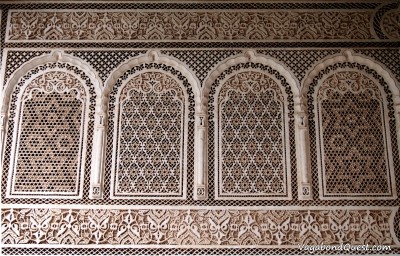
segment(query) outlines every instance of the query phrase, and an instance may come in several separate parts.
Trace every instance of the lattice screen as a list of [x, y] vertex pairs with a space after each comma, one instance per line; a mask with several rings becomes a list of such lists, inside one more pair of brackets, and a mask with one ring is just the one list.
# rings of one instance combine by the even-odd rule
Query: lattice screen
[[15, 139], [15, 153], [10, 170], [11, 190], [10, 195], [70, 195], [79, 196], [82, 173], [84, 169], [84, 158], [81, 157], [85, 150], [83, 143], [86, 133], [86, 129], [88, 107], [86, 91], [80, 80], [68, 73], [57, 71], [49, 71], [32, 80], [20, 96], [21, 104], [16, 122]]
[[230, 77], [221, 87], [218, 97], [218, 135], [219, 139], [218, 144], [219, 160], [218, 173], [219, 195], [228, 197], [249, 196], [249, 199], [254, 199], [260, 196], [276, 195], [281, 196], [287, 194], [287, 177], [285, 156], [286, 151], [285, 142], [285, 122], [288, 118], [285, 114], [284, 99], [281, 89], [275, 80], [266, 74], [255, 71], [244, 71]]
[[390, 140], [387, 133], [387, 111], [380, 90], [373, 80], [367, 76], [356, 71], [340, 71], [324, 79], [317, 95], [319, 120], [320, 120], [319, 136], [321, 148], [320, 154], [322, 173], [323, 196], [353, 196], [357, 197], [376, 196], [392, 196], [392, 182], [393, 176], [389, 162], [392, 156], [386, 145]]
[[118, 137], [116, 150], [117, 158], [117, 168], [115, 174], [115, 196], [153, 196], [162, 195], [180, 197], [184, 196], [184, 185], [186, 177], [184, 174], [186, 149], [184, 145], [185, 139], [185, 124], [187, 120], [187, 107], [186, 98], [180, 85], [174, 78], [164, 73], [156, 72], [146, 72], [134, 77], [125, 84], [119, 94], [118, 124], [117, 131]]

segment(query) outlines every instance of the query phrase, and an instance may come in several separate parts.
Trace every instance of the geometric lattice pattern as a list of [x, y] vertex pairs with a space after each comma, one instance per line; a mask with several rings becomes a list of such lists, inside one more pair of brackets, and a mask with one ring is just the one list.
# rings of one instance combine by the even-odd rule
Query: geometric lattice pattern
[[391, 182], [386, 146], [386, 131], [383, 114], [383, 106], [381, 94], [375, 82], [361, 73], [352, 71], [337, 72], [325, 79], [318, 93], [322, 134], [323, 182], [325, 195], [350, 195], [354, 196], [383, 195], [391, 194]]
[[298, 81], [302, 81], [305, 76], [307, 71], [316, 63], [326, 57], [329, 56], [340, 53], [340, 49], [315, 49], [311, 50], [305, 49], [295, 49], [297, 50], [290, 49], [274, 50], [270, 49], [268, 50], [257, 50], [257, 52], [270, 56], [284, 63], [293, 73], [298, 80]]
[[252, 247], [282, 247], [302, 245], [336, 245], [348, 243], [370, 245], [394, 245], [392, 218], [395, 213], [395, 208], [384, 207], [376, 210], [358, 209], [351, 208], [346, 210], [320, 209], [310, 210], [295, 206], [293, 210], [279, 210], [271, 209], [255, 210], [237, 209], [233, 210], [187, 209], [175, 209], [168, 207], [153, 209], [123, 209], [119, 210], [101, 209], [49, 209], [43, 208], [25, 209], [3, 209], [1, 217], [3, 227], [1, 241], [6, 244], [19, 244], [88, 245], [112, 245], [135, 246], [145, 245], [150, 248], [172, 246], [180, 248], [187, 246], [198, 248], [205, 245], [217, 247], [232, 246], [241, 248]]
[[69, 51], [65, 51], [66, 53], [80, 58], [84, 60], [88, 63], [98, 72], [99, 76], [103, 82], [109, 77], [110, 73], [124, 61], [128, 59], [132, 58], [140, 54], [143, 54], [147, 52], [146, 50], [128, 51], [116, 51], [108, 50], [100, 51], [86, 50], [88, 51], [82, 50], [71, 50]]
[[4, 76], [4, 80], [3, 89], [6, 84], [8, 79], [13, 72], [17, 69], [21, 67], [23, 64], [32, 59], [41, 55], [50, 53], [50, 51], [38, 50], [33, 51], [15, 50], [9, 50], [7, 53], [6, 68]]
[[16, 163], [13, 172], [12, 195], [28, 194], [42, 194], [49, 195], [53, 194], [76, 195], [78, 189], [81, 166], [81, 150], [84, 125], [85, 105], [85, 92], [80, 81], [68, 73], [52, 71], [39, 76], [30, 82], [22, 96], [21, 116], [19, 122], [18, 143], [16, 147]]
[[284, 133], [284, 110], [282, 93], [277, 83], [267, 75], [259, 72], [248, 71], [239, 73], [231, 77], [224, 83], [218, 96], [219, 114], [220, 123], [219, 128], [220, 143], [219, 147], [220, 157], [219, 179], [220, 195], [225, 196], [249, 196], [286, 195], [286, 179]]
[[157, 72], [146, 72], [133, 78], [124, 86], [120, 95], [119, 124], [118, 129], [119, 133], [118, 148], [118, 168], [116, 174], [116, 196], [149, 195], [159, 195], [182, 196], [183, 172], [183, 134], [185, 118], [185, 99], [181, 87], [176, 80], [163, 73]]
[[188, 65], [188, 67], [194, 71], [201, 84], [202, 85], [209, 72], [214, 69], [217, 64], [227, 58], [234, 55], [241, 54], [243, 50], [234, 50], [236, 49], [228, 50], [209, 50], [203, 49], [205, 50], [162, 50], [161, 53], [167, 55], [172, 56], [178, 59]]

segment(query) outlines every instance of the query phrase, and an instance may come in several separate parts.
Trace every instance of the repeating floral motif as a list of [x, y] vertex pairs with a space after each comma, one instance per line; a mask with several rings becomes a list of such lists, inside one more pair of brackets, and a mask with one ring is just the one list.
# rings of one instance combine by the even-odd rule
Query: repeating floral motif
[[387, 194], [391, 193], [390, 177], [386, 157], [385, 142], [386, 138], [382, 115], [382, 98], [378, 88], [374, 81], [359, 72], [353, 71], [342, 71], [334, 74], [325, 79], [318, 92], [319, 110], [320, 114], [323, 143], [324, 161], [323, 170], [324, 188], [326, 195], [339, 194], [366, 195]]
[[296, 210], [241, 210], [229, 209], [221, 210], [199, 209], [143, 209], [137, 210], [129, 209], [125, 210], [91, 209], [37, 209], [2, 209], [1, 220], [1, 239], [3, 244], [46, 244], [53, 245], [57, 244], [74, 245], [146, 245], [150, 246], [173, 245], [256, 246], [279, 246], [303, 244], [307, 245], [351, 243], [351, 244], [390, 245], [395, 244], [391, 231], [392, 227], [391, 216], [396, 213], [393, 209], [369, 210], [348, 209], [344, 210], [306, 210], [300, 208]]
[[396, 10], [390, 11], [385, 13], [382, 18], [381, 25], [382, 29], [386, 36], [387, 36], [392, 39], [400, 39], [400, 8]]
[[164, 73], [156, 72], [146, 72], [134, 77], [124, 87], [120, 95], [120, 114], [119, 133], [118, 168], [116, 174], [117, 183], [115, 195], [182, 195], [183, 168], [181, 159], [183, 159], [183, 132], [185, 109], [185, 101], [182, 89], [176, 80]]
[[219, 106], [219, 132], [221, 137], [219, 146], [221, 154], [220, 167], [220, 185], [221, 195], [264, 195], [275, 194], [286, 195], [286, 176], [283, 132], [284, 128], [283, 95], [277, 83], [269, 76], [259, 72], [248, 71], [239, 73], [231, 77], [224, 83], [218, 96]]
[[17, 194], [46, 194], [50, 193], [75, 194], [79, 181], [81, 137], [83, 130], [85, 107], [85, 91], [80, 81], [74, 76], [64, 72], [52, 71], [40, 75], [29, 83], [22, 96], [22, 108], [19, 127], [18, 148], [12, 188], [12, 193]]
[[372, 11], [254, 11], [243, 11], [239, 12], [233, 11], [184, 11], [164, 12], [144, 11], [140, 12], [128, 11], [103, 12], [97, 11], [68, 12], [62, 11], [11, 11], [7, 34], [7, 40], [12, 41], [50, 41], [59, 40], [64, 41], [95, 40], [99, 41], [106, 40], [144, 40], [148, 41], [171, 40], [189, 40], [194, 41], [203, 40], [207, 41], [214, 40], [281, 40], [290, 39], [294, 40], [315, 39], [370, 39], [374, 38], [370, 31], [370, 20], [372, 16]]

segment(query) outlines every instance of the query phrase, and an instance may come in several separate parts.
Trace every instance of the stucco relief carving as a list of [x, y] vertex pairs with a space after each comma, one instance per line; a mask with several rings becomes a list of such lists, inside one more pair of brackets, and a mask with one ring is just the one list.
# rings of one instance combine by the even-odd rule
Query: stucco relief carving
[[254, 11], [178, 11], [96, 11], [67, 12], [65, 11], [15, 10], [10, 12], [6, 41], [14, 42], [21, 41], [113, 41], [129, 40], [144, 41], [171, 41], [184, 40], [188, 41], [275, 40], [313, 40], [317, 39], [334, 40], [363, 39], [372, 39], [373, 36], [370, 31], [370, 21], [373, 11], [296, 11], [276, 10]]
[[[319, 117], [314, 119], [317, 144], [322, 147], [317, 149], [318, 159], [320, 194], [321, 199], [341, 200], [343, 197], [361, 200], [374, 197], [391, 199], [397, 197], [394, 178], [392, 149], [394, 145], [393, 136], [399, 138], [399, 129], [393, 130], [392, 124], [396, 121], [396, 127], [399, 127], [399, 90], [391, 75], [378, 63], [366, 57], [356, 55], [347, 50], [343, 54], [327, 59], [316, 66], [305, 80], [302, 94], [306, 94], [310, 97], [310, 85], [316, 86], [311, 92], [315, 97], [314, 113]], [[390, 92], [394, 110], [388, 110], [387, 93]], [[395, 113], [388, 115], [388, 111]]]
[[384, 14], [381, 21], [381, 26], [382, 30], [388, 38], [393, 39], [400, 39], [400, 9], [395, 9], [397, 10], [392, 10]]
[[391, 195], [392, 186], [389, 160], [386, 156], [387, 152], [386, 140], [387, 136], [383, 106], [383, 99], [378, 87], [373, 80], [361, 73], [354, 71], [339, 71], [324, 79], [318, 93], [318, 102], [320, 126], [322, 151], [323, 180], [324, 194], [328, 196], [337, 195], [361, 196], [374, 195]]
[[218, 94], [219, 141], [219, 175], [218, 183], [221, 196], [250, 196], [285, 195], [287, 191], [286, 163], [285, 158], [286, 154], [285, 147], [285, 121], [284, 98], [281, 89], [275, 80], [268, 75], [257, 71], [243, 71], [231, 76], [222, 86]]
[[73, 75], [60, 71], [49, 71], [33, 79], [28, 84], [20, 98], [21, 106], [18, 110], [14, 135], [16, 143], [14, 157], [11, 162], [10, 171], [11, 190], [9, 195], [73, 195], [77, 197], [85, 162], [83, 140], [87, 133], [86, 129], [88, 107], [87, 94], [81, 81]]
[[186, 246], [197, 247], [210, 246], [215, 248], [227, 246], [250, 247], [288, 247], [300, 244], [309, 245], [331, 245], [343, 243], [379, 245], [393, 245], [398, 244], [393, 231], [393, 219], [398, 207], [383, 207], [376, 209], [349, 208], [341, 210], [326, 209], [306, 209], [299, 207], [291, 209], [251, 209], [247, 210], [231, 208], [210, 210], [204, 208], [188, 209], [171, 209], [167, 208], [152, 209], [85, 209], [43, 208], [8, 208], [2, 209], [1, 217], [2, 225], [1, 243], [14, 245], [31, 244], [38, 246], [52, 246], [61, 245], [65, 246], [114, 245], [134, 247], [141, 246], [152, 247], [175, 246], [179, 247]]
[[116, 153], [117, 157], [117, 164], [115, 172], [115, 187], [113, 192], [115, 196], [155, 196], [159, 195], [168, 196], [184, 196], [186, 180], [185, 162], [186, 136], [185, 124], [187, 120], [187, 105], [184, 92], [178, 82], [172, 76], [159, 72], [150, 71], [139, 74], [128, 81], [123, 87], [119, 95], [118, 122], [117, 121], [118, 144]]

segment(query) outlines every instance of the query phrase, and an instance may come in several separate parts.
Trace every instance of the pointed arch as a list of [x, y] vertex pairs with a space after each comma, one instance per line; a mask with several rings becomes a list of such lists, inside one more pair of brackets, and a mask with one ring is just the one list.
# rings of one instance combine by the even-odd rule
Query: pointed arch
[[[311, 130], [311, 146], [316, 154], [315, 162], [319, 170], [313, 170], [313, 177], [318, 180], [320, 199], [339, 200], [345, 197], [362, 200], [369, 198], [380, 199], [392, 199], [397, 197], [395, 177], [393, 166], [393, 161], [399, 161], [392, 150], [395, 145], [390, 138], [397, 137], [397, 147], [399, 146], [400, 136], [400, 99], [399, 88], [392, 74], [380, 63], [368, 57], [354, 54], [351, 50], [345, 50], [340, 54], [330, 57], [315, 65], [308, 73], [304, 81], [301, 94], [307, 97], [309, 112], [314, 112], [313, 117], [314, 126]], [[345, 185], [335, 180], [338, 173], [344, 173], [341, 177], [350, 176], [346, 163], [353, 164], [355, 169], [362, 165], [360, 173], [363, 186], [370, 186], [369, 189], [363, 189], [351, 183], [351, 179], [342, 177], [342, 182], [347, 181]], [[354, 126], [358, 127], [361, 117], [357, 117], [363, 110], [368, 120], [372, 118], [372, 112], [377, 113], [376, 118], [365, 123], [362, 131], [350, 138], [335, 128], [338, 124], [345, 129]], [[379, 168], [374, 166], [374, 175], [381, 175], [375, 180], [382, 179], [381, 183], [377, 185], [361, 171], [371, 167], [359, 164], [363, 161], [380, 162]], [[333, 126], [327, 130], [330, 115], [340, 113], [340, 117], [352, 115], [353, 126], [336, 119], [337, 125]], [[341, 110], [335, 108], [332, 99], [336, 102], [345, 98], [347, 103], [354, 107], [346, 107]], [[373, 153], [369, 156], [367, 145], [360, 151], [359, 145], [369, 144], [376, 140], [375, 146], [380, 145], [378, 149], [372, 149]], [[342, 147], [338, 148], [331, 142], [336, 138], [340, 138]], [[327, 95], [327, 91], [338, 94], [333, 98]], [[391, 110], [395, 113], [392, 117], [388, 114]], [[359, 102], [362, 97], [362, 102], [370, 102], [366, 105]], [[336, 81], [332, 85], [325, 81]], [[344, 156], [345, 160], [339, 160], [340, 156]], [[390, 119], [395, 119], [395, 126]], [[335, 84], [343, 86], [336, 88]], [[340, 83], [346, 79], [347, 83]], [[391, 97], [387, 97], [390, 90]], [[354, 108], [361, 108], [358, 112]], [[355, 83], [356, 87], [349, 85]], [[388, 104], [390, 100], [394, 104]], [[351, 148], [351, 153], [347, 151]]]

